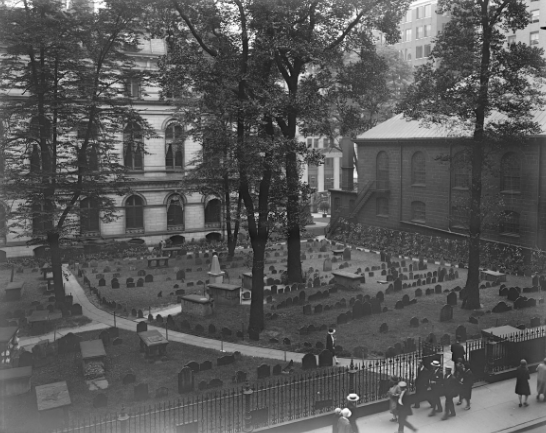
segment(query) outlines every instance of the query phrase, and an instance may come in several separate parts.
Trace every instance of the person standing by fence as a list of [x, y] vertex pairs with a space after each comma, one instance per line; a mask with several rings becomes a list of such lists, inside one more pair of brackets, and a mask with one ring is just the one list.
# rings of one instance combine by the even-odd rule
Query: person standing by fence
[[519, 407], [522, 407], [522, 395], [525, 397], [523, 404], [523, 406], [528, 406], [527, 400], [529, 395], [531, 394], [530, 389], [529, 381], [530, 377], [529, 371], [527, 367], [527, 361], [524, 359], [522, 359], [518, 368], [516, 372], [516, 383], [515, 392], [519, 398]]
[[447, 420], [450, 416], [454, 417], [456, 415], [454, 403], [454, 398], [458, 393], [458, 388], [459, 384], [456, 378], [452, 373], [452, 368], [446, 368], [446, 375], [444, 379], [444, 387], [443, 387], [445, 395], [445, 413], [441, 420]]
[[537, 396], [536, 398], [539, 402], [540, 398], [541, 393], [544, 397], [544, 402], [546, 402], [546, 358], [545, 358], [542, 363], [537, 366]]
[[414, 397], [414, 408], [420, 408], [420, 402], [427, 399], [427, 395], [429, 383], [430, 373], [429, 369], [423, 363], [421, 358], [418, 362], [417, 377], [416, 375], [415, 385], [416, 391]]
[[337, 366], [339, 363], [335, 354], [335, 339], [334, 335], [336, 331], [335, 329], [331, 328], [330, 328], [327, 335], [326, 340], [326, 350], [330, 351], [332, 353], [333, 359], [333, 360]]
[[418, 431], [414, 426], [407, 421], [407, 417], [413, 414], [410, 404], [410, 398], [409, 393], [407, 389], [407, 382], [401, 381], [398, 385], [399, 389], [401, 390], [400, 395], [397, 401], [398, 425], [398, 433], [404, 433], [404, 427], [407, 427], [414, 432]]
[[457, 336], [456, 341], [456, 343], [451, 344], [452, 360], [456, 365], [459, 361], [457, 360], [462, 359], [464, 362], [466, 352], [464, 347], [461, 342], [461, 338]]
[[441, 402], [440, 397], [442, 393], [443, 379], [443, 371], [442, 373], [440, 362], [436, 360], [431, 362], [431, 366], [433, 370], [431, 374], [429, 383], [431, 388], [430, 395], [430, 399], [432, 407], [432, 411], [429, 415], [430, 417], [434, 416], [437, 412], [441, 413], [443, 411]]

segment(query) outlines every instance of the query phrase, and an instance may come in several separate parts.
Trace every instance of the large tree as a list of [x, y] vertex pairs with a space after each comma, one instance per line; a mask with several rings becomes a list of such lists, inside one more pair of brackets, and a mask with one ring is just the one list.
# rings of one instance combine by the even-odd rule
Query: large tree
[[[383, 30], [388, 42], [395, 42], [399, 36], [397, 25], [410, 2], [403, 0], [255, 0], [253, 26], [283, 80], [282, 93], [276, 95], [274, 119], [287, 141], [284, 167], [286, 175], [287, 216], [288, 276], [289, 281], [301, 281], [302, 275], [300, 256], [301, 252], [300, 203], [301, 194], [299, 153], [305, 152], [304, 144], [296, 140], [297, 129], [301, 124], [302, 116], [312, 117], [315, 110], [320, 111], [321, 90], [334, 85], [331, 69], [343, 63], [343, 55], [349, 48], [362, 45], [364, 35], [371, 39], [372, 29]], [[321, 72], [315, 75], [311, 73], [313, 68]], [[357, 31], [365, 28], [367, 32]]]
[[138, 75], [125, 51], [137, 46], [139, 21], [142, 15], [142, 2], [119, 0], [106, 0], [100, 12], [76, 1], [68, 11], [57, 1], [23, 0], [13, 7], [3, 7], [0, 16], [0, 39], [8, 48], [1, 61], [2, 112], [7, 128], [3, 151], [6, 165], [1, 199], [9, 205], [10, 230], [49, 246], [52, 263], [56, 296], [61, 300], [64, 296], [60, 251], [60, 240], [79, 235], [81, 225], [95, 225], [97, 220], [110, 221], [116, 217], [113, 195], [122, 193], [127, 179], [125, 168], [118, 162], [119, 137], [127, 124], [131, 125], [130, 136], [125, 137], [129, 144], [139, 145], [149, 129], [126, 97], [125, 81], [129, 74]]
[[437, 13], [448, 13], [452, 17], [443, 32], [437, 37], [430, 61], [415, 72], [415, 82], [409, 89], [405, 100], [400, 108], [408, 117], [421, 120], [426, 124], [438, 124], [450, 128], [454, 135], [461, 134], [461, 145], [467, 148], [466, 158], [471, 175], [469, 191], [468, 244], [468, 275], [466, 283], [466, 307], [470, 309], [480, 308], [479, 284], [480, 242], [484, 212], [484, 195], [489, 152], [510, 141], [521, 139], [540, 130], [533, 118], [533, 110], [540, 109], [544, 102], [544, 95], [536, 79], [544, 74], [545, 61], [541, 50], [523, 43], [507, 44], [505, 32], [523, 29], [530, 23], [530, 15], [524, 0], [439, 0]]

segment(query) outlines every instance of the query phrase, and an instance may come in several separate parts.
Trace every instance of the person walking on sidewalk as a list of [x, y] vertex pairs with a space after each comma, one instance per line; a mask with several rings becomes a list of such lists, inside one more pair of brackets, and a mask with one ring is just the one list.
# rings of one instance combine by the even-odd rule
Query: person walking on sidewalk
[[338, 421], [337, 432], [340, 433], [353, 433], [352, 428], [350, 422], [350, 418], [352, 417], [352, 413], [349, 408], [344, 408], [341, 412], [341, 416]]
[[389, 400], [389, 408], [392, 415], [391, 422], [398, 422], [397, 415], [397, 404], [401, 391], [398, 378], [395, 376], [390, 376], [390, 387], [387, 393]]
[[447, 420], [451, 416], [456, 416], [455, 408], [453, 399], [458, 395], [458, 386], [459, 384], [456, 378], [452, 373], [452, 368], [446, 368], [446, 375], [444, 379], [445, 406], [445, 413], [441, 420]]
[[470, 368], [463, 364], [461, 368], [462, 368], [462, 372], [460, 378], [460, 401], [456, 404], [458, 405], [462, 404], [462, 400], [466, 400], [466, 405], [465, 410], [470, 410], [470, 403], [472, 391], [472, 387], [474, 383], [474, 377], [473, 373]]
[[356, 423], [357, 417], [356, 415], [357, 411], [357, 402], [359, 401], [360, 397], [355, 393], [351, 391], [351, 392], [347, 397], [347, 408], [351, 411], [352, 415], [349, 418], [350, 423], [351, 427], [353, 433], [359, 433], [359, 431], [358, 427]]
[[421, 358], [418, 362], [418, 367], [417, 374], [415, 382], [415, 386], [416, 390], [414, 397], [414, 408], [420, 408], [420, 402], [428, 399], [427, 395], [429, 383], [430, 373], [429, 369], [425, 366]]
[[335, 340], [334, 335], [336, 331], [335, 329], [331, 328], [330, 328], [327, 335], [326, 340], [326, 350], [328, 350], [332, 353], [333, 359], [333, 360], [337, 366], [339, 363], [335, 354]]
[[441, 413], [443, 411], [441, 403], [440, 397], [442, 393], [443, 379], [443, 374], [441, 368], [440, 362], [436, 360], [431, 362], [431, 366], [433, 370], [431, 374], [429, 383], [430, 385], [430, 401], [432, 406], [432, 410], [428, 417], [434, 416], [437, 412]]
[[456, 365], [459, 361], [457, 360], [462, 359], [464, 362], [466, 352], [461, 342], [461, 338], [457, 336], [456, 343], [451, 344], [452, 360]]
[[339, 421], [342, 416], [342, 409], [340, 408], [335, 408], [333, 418], [332, 429], [332, 433], [339, 433]]
[[539, 402], [540, 398], [541, 393], [544, 397], [544, 402], [546, 402], [546, 358], [545, 358], [542, 363], [537, 366], [537, 396], [536, 398]]
[[407, 421], [407, 417], [413, 414], [410, 403], [410, 398], [409, 393], [407, 389], [407, 382], [401, 381], [398, 385], [401, 391], [397, 402], [398, 424], [398, 433], [404, 433], [404, 427], [407, 427], [414, 432], [418, 431], [414, 426]]
[[519, 398], [519, 407], [522, 407], [522, 395], [525, 397], [523, 404], [523, 406], [528, 406], [527, 400], [529, 395], [531, 394], [530, 389], [529, 381], [530, 377], [529, 371], [527, 367], [527, 361], [524, 359], [522, 359], [518, 368], [516, 372], [516, 383], [515, 392]]

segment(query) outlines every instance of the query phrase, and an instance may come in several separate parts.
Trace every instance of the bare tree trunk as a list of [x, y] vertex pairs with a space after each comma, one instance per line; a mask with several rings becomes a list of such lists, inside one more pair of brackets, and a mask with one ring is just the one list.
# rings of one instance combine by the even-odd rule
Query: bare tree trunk
[[295, 152], [291, 151], [286, 156], [286, 171], [287, 193], [288, 198], [287, 203], [287, 250], [288, 254], [287, 259], [287, 273], [288, 281], [292, 283], [297, 283], [302, 282], [301, 249], [300, 218], [299, 176], [297, 165], [297, 156]]
[[50, 249], [51, 263], [53, 271], [53, 275], [54, 289], [55, 297], [57, 302], [64, 302], [65, 298], [64, 283], [63, 281], [62, 266], [60, 254], [59, 238], [59, 234], [55, 232], [47, 232], [47, 241]]

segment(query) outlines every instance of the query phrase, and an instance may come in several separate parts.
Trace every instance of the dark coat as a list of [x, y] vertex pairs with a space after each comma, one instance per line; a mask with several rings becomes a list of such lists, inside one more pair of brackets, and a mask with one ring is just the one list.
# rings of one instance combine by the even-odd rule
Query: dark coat
[[525, 367], [520, 366], [517, 370], [516, 375], [516, 382], [515, 393], [519, 395], [523, 395], [528, 396], [531, 394], [530, 390], [529, 381], [530, 377], [529, 370]]
[[348, 419], [343, 417], [340, 417], [337, 423], [337, 429], [338, 433], [352, 433], [352, 428], [350, 423]]
[[443, 382], [444, 388], [444, 393], [446, 397], [451, 398], [455, 397], [459, 392], [459, 383], [457, 379], [453, 374], [448, 374], [450, 375], [446, 376]]
[[334, 353], [334, 345], [335, 341], [334, 337], [330, 334], [327, 334], [326, 341], [326, 350], [328, 350], [333, 353]]
[[465, 355], [466, 353], [464, 348], [462, 344], [460, 343], [455, 343], [451, 345], [452, 359], [455, 363], [458, 359], [465, 359]]
[[[408, 416], [413, 414], [411, 407], [410, 394], [408, 390], [404, 390], [401, 395], [401, 396], [397, 401], [397, 410], [399, 415], [404, 416]], [[401, 400], [402, 404], [399, 404]]]
[[443, 383], [443, 374], [442, 370], [439, 368], [437, 369], [431, 373], [429, 382], [432, 390], [440, 391], [442, 389]]
[[428, 368], [423, 365], [423, 366], [419, 367], [418, 371], [417, 372], [417, 376], [415, 381], [415, 385], [417, 390], [425, 390], [427, 389], [429, 385], [430, 371]]

